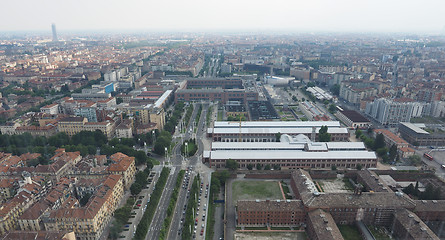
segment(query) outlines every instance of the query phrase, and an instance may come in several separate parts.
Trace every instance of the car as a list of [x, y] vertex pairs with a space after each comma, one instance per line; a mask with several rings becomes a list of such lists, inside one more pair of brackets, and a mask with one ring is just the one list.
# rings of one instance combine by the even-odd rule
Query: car
[[200, 234], [202, 237], [204, 230], [204, 229], [202, 229]]
[[123, 227], [128, 228], [131, 226], [128, 224]]
[[197, 225], [195, 225], [194, 227], [195, 231], [197, 229]]
[[141, 204], [137, 204], [137, 207], [141, 207]]

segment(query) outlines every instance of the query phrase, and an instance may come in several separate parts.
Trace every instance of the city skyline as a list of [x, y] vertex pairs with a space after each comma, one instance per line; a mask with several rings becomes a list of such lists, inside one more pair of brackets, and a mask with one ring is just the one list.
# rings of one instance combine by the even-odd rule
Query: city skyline
[[[0, 18], [4, 22], [10, 23], [0, 27], [0, 32], [19, 31], [47, 31], [52, 23], [56, 23], [60, 32], [97, 30], [112, 31], [122, 30], [133, 31], [139, 30], [144, 31], [253, 31], [267, 30], [281, 32], [399, 32], [422, 33], [443, 33], [445, 28], [445, 17], [440, 11], [445, 7], [445, 3], [432, 0], [423, 1], [421, 5], [418, 1], [396, 1], [386, 2], [382, 0], [355, 2], [348, 0], [334, 1], [320, 0], [308, 2], [304, 1], [279, 1], [272, 3], [264, 1], [244, 1], [240, 3], [233, 0], [209, 3], [201, 0], [195, 0], [184, 2], [174, 0], [167, 2], [154, 2], [150, 3], [133, 0], [124, 4], [118, 1], [110, 1], [105, 5], [100, 2], [72, 1], [62, 3], [52, 0], [48, 0], [39, 5], [33, 4], [28, 0], [23, 3], [8, 2], [9, 11], [5, 12]], [[11, 22], [7, 19], [18, 19]]]

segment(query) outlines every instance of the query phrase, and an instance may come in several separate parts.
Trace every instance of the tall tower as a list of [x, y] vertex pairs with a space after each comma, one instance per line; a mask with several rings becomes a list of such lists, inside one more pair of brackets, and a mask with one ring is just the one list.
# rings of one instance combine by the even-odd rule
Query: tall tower
[[56, 26], [53, 22], [52, 27], [52, 32], [53, 40], [52, 38], [53, 42], [57, 42], [58, 40], [56, 29]]

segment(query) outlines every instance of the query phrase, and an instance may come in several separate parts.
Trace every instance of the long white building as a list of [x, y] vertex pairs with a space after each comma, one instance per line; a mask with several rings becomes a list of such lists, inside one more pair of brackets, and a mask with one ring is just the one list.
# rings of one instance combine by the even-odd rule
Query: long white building
[[277, 122], [273, 121], [271, 122], [240, 122], [215, 122], [214, 127], [208, 129], [208, 135], [211, 136], [214, 142], [276, 142], [278, 135], [286, 134], [292, 136], [296, 136], [302, 134], [315, 141], [318, 137], [318, 132], [322, 126], [328, 126], [328, 133], [331, 134], [331, 141], [348, 141], [349, 135], [347, 128], [341, 127], [338, 121], [289, 121]]
[[203, 152], [203, 161], [217, 168], [224, 168], [228, 158], [238, 162], [240, 168], [246, 168], [250, 165], [255, 168], [258, 164], [263, 167], [267, 165], [272, 167], [278, 165], [283, 169], [314, 168], [330, 168], [334, 166], [338, 168], [355, 168], [359, 165], [365, 168], [372, 168], [376, 167], [377, 161], [376, 153], [368, 151], [362, 142], [311, 142], [306, 135], [297, 135], [296, 141], [284, 142], [286, 137], [282, 135], [282, 142], [213, 142], [210, 151]]

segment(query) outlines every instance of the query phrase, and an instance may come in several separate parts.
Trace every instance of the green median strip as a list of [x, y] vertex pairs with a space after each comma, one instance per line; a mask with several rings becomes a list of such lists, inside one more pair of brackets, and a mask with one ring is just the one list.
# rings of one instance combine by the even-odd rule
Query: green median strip
[[163, 240], [167, 238], [172, 218], [175, 208], [179, 192], [181, 186], [182, 180], [185, 174], [185, 170], [180, 170], [178, 177], [177, 176], [175, 187], [172, 193], [170, 200], [170, 202], [167, 209], [167, 215], [165, 219], [161, 230], [160, 233], [159, 240]]
[[161, 196], [167, 181], [170, 170], [170, 169], [164, 167], [157, 182], [153, 191], [151, 195], [150, 202], [139, 223], [137, 226], [136, 232], [134, 238], [136, 240], [141, 240], [145, 239], [147, 233], [155, 213]]

